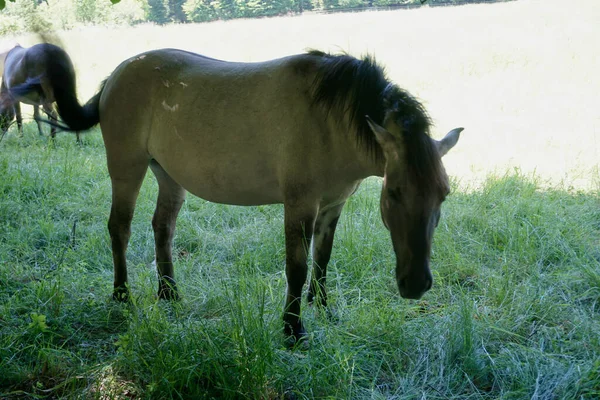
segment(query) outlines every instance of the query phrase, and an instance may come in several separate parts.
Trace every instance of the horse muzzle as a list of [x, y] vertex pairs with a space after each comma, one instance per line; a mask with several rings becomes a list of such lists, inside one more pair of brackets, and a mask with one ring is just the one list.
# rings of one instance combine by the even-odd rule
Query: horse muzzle
[[419, 300], [425, 292], [426, 292], [432, 287], [433, 279], [428, 267], [424, 272], [409, 274], [403, 276], [397, 275], [397, 282], [400, 294], [402, 298]]

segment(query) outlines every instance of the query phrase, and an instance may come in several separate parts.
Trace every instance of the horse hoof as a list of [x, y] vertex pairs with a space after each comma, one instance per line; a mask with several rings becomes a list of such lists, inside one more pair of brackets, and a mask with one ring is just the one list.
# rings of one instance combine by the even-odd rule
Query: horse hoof
[[130, 299], [129, 292], [127, 288], [115, 288], [112, 295], [113, 299], [113, 300], [121, 302], [128, 302]]
[[158, 298], [162, 300], [179, 300], [179, 296], [177, 288], [176, 283], [172, 278], [164, 277], [159, 281], [158, 294]]
[[287, 349], [294, 349], [307, 350], [309, 346], [308, 334], [300, 322], [293, 326], [289, 323], [285, 323], [284, 333], [286, 337], [285, 342]]
[[162, 300], [171, 301], [176, 301], [180, 300], [180, 297], [177, 291], [171, 290], [159, 290], [158, 295], [158, 299]]

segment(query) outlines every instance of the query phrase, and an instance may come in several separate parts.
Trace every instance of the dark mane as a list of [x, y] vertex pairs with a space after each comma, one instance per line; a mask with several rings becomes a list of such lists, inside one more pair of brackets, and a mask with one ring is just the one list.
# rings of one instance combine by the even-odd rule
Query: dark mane
[[333, 55], [318, 51], [309, 51], [309, 55], [323, 57], [323, 62], [318, 66], [312, 89], [314, 102], [322, 106], [329, 113], [334, 112], [340, 115], [347, 113], [351, 125], [355, 127], [356, 139], [375, 159], [382, 160], [383, 156], [381, 149], [369, 127], [365, 116], [369, 115], [376, 123], [382, 125], [386, 115], [394, 119], [402, 129], [407, 150], [407, 166], [411, 175], [417, 179], [418, 185], [423, 191], [440, 190], [445, 181], [440, 158], [434, 145], [429, 136], [431, 121], [423, 105], [410, 94], [389, 81], [385, 75], [384, 69], [376, 63], [372, 57], [367, 56], [362, 59], [357, 59], [349, 55]]
[[404, 141], [406, 148], [406, 161], [409, 175], [416, 178], [417, 185], [423, 195], [435, 192], [444, 197], [447, 184], [446, 178], [438, 151], [430, 137], [431, 120], [423, 105], [410, 94], [394, 85], [388, 89], [389, 93], [386, 93], [386, 102], [389, 106], [390, 115], [402, 129]]
[[332, 55], [314, 50], [308, 54], [322, 57], [324, 61], [318, 68], [312, 87], [315, 104], [320, 104], [329, 113], [333, 111], [342, 115], [347, 112], [350, 123], [356, 128], [356, 136], [357, 142], [363, 144], [368, 151], [378, 159], [382, 158], [381, 149], [370, 129], [365, 116], [369, 115], [377, 124], [382, 124], [385, 114], [383, 95], [389, 82], [385, 76], [383, 68], [378, 65], [372, 57], [368, 56], [361, 60], [345, 54], [341, 55]]

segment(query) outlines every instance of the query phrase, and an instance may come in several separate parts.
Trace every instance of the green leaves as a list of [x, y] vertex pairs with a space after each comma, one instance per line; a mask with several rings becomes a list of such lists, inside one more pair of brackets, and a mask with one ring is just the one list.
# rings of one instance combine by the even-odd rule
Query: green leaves
[[[6, 5], [6, 4], [5, 0], [0, 0], [0, 10], [4, 9]], [[14, 0], [10, 0], [8, 1], [15, 2], [15, 0]]]
[[[6, 6], [6, 1], [4, 0], [0, 0], [0, 10], [4, 9]], [[110, 0], [112, 4], [116, 4], [120, 2], [120, 0]], [[9, 1], [14, 3], [17, 0], [9, 0]]]
[[46, 332], [50, 329], [49, 328], [46, 322], [46, 316], [42, 314], [32, 313], [30, 314], [32, 322], [28, 325], [28, 328], [33, 330], [37, 332]]

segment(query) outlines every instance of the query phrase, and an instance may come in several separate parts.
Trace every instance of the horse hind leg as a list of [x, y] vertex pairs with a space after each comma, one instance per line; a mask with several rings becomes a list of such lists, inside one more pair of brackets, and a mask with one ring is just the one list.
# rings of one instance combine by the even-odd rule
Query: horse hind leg
[[318, 306], [327, 307], [326, 278], [326, 269], [331, 255], [335, 231], [337, 226], [337, 223], [345, 202], [334, 206], [320, 210], [315, 223], [315, 227], [313, 239], [313, 269], [307, 296], [307, 302], [311, 305], [316, 298]]
[[154, 160], [150, 162], [150, 167], [157, 179], [159, 187], [158, 199], [155, 212], [152, 220], [152, 224], [154, 232], [157, 270], [159, 279], [158, 296], [161, 299], [177, 299], [178, 295], [176, 285], [174, 278], [174, 270], [172, 258], [172, 245], [176, 224], [177, 217], [185, 198], [185, 191], [182, 186], [176, 183], [158, 163]]
[[114, 268], [114, 286], [113, 299], [121, 301], [127, 301], [129, 297], [127, 270], [126, 253], [131, 232], [131, 223], [138, 194], [146, 172], [148, 164], [147, 160], [141, 157], [137, 162], [133, 162], [133, 157], [121, 165], [109, 157], [109, 171], [111, 176], [112, 190], [112, 203], [108, 226], [112, 248]]
[[[44, 111], [47, 115], [49, 117], [50, 121], [56, 124], [58, 121], [57, 114], [52, 104], [44, 104], [43, 107]], [[52, 124], [51, 129], [50, 137], [53, 139], [57, 136], [56, 135], [57, 128], [53, 125]], [[42, 135], [42, 131], [40, 126], [40, 122], [38, 120], [38, 126], [40, 135]]]

